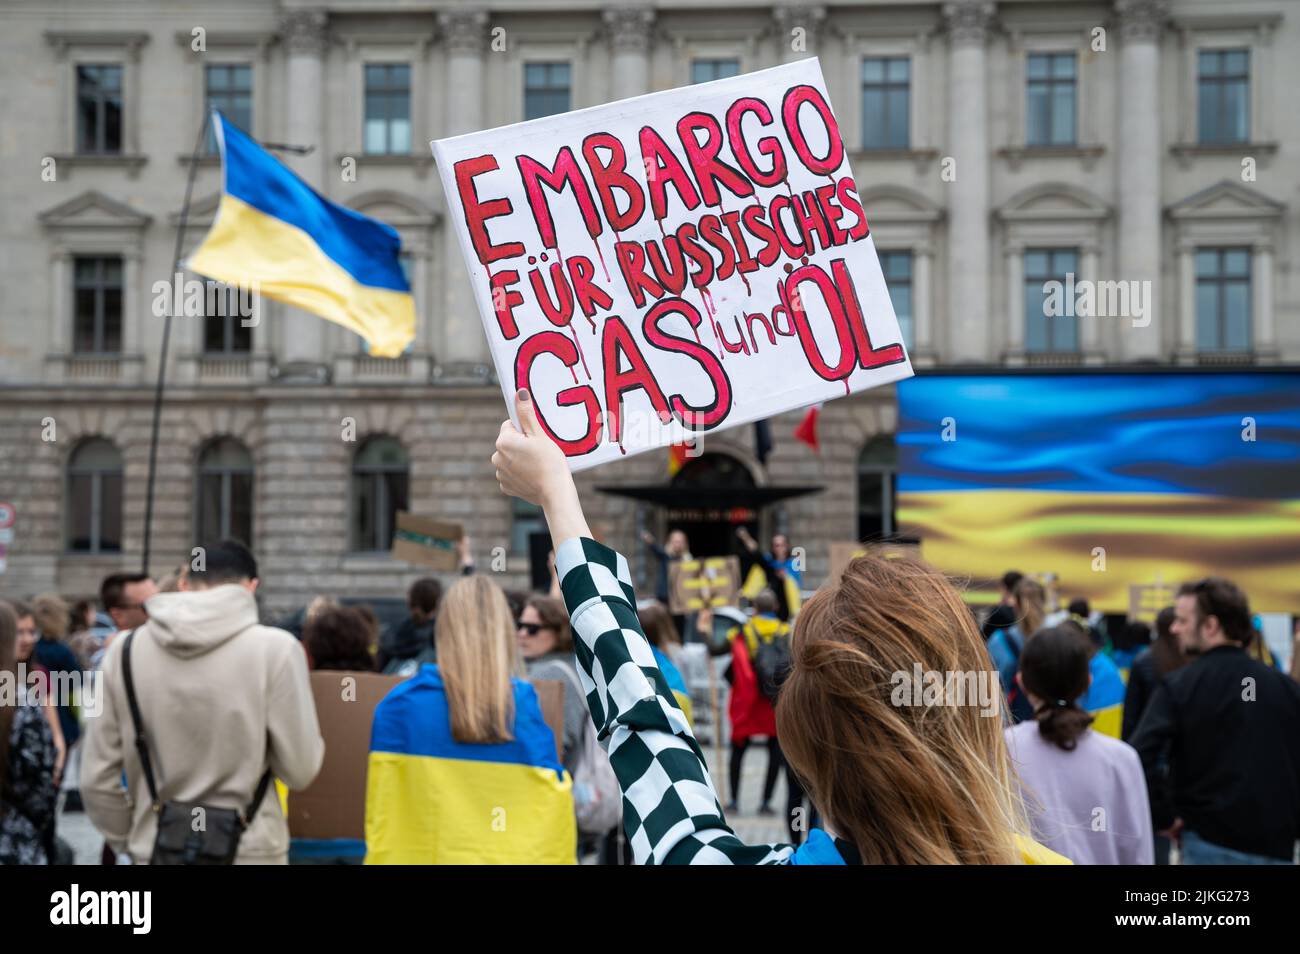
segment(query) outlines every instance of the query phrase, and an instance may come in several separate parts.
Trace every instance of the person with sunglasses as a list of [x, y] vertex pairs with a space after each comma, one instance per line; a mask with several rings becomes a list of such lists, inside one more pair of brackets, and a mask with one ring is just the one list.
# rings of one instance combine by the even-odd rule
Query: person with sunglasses
[[562, 601], [553, 597], [531, 596], [525, 603], [517, 625], [517, 641], [530, 679], [551, 679], [564, 685], [564, 733], [561, 762], [572, 775], [580, 752], [581, 731], [588, 717], [585, 699], [573, 688], [578, 679], [574, 661], [574, 645], [567, 611]]

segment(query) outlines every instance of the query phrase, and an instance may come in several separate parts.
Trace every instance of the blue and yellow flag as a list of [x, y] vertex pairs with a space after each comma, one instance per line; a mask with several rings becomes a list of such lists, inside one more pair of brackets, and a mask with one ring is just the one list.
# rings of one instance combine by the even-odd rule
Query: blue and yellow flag
[[223, 193], [213, 226], [187, 264], [194, 272], [228, 284], [250, 288], [265, 296], [291, 304], [352, 330], [367, 340], [372, 354], [382, 357], [399, 356], [415, 336], [415, 303], [399, 261], [400, 237], [391, 227], [326, 200], [216, 110], [211, 114], [223, 163]]
[[426, 663], [415, 676], [395, 687], [377, 707], [373, 720], [367, 784], [366, 821], [367, 864], [576, 864], [577, 835], [571, 779], [558, 760], [554, 736], [544, 721], [534, 688], [521, 680], [513, 680], [515, 715], [512, 741], [495, 744], [463, 744], [452, 739], [447, 697], [438, 666]]
[[1126, 688], [1119, 671], [1110, 658], [1099, 651], [1092, 658], [1090, 665], [1091, 684], [1087, 692], [1080, 701], [1081, 706], [1094, 716], [1093, 729], [1118, 740], [1121, 736], [1122, 710], [1126, 692]]

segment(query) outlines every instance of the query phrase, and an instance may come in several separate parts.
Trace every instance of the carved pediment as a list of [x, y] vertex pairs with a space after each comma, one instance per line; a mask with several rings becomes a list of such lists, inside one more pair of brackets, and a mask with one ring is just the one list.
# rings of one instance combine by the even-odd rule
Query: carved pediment
[[101, 192], [91, 190], [38, 214], [38, 218], [48, 228], [121, 228], [143, 229], [152, 221], [152, 217], [136, 210], [127, 204], [111, 198]]

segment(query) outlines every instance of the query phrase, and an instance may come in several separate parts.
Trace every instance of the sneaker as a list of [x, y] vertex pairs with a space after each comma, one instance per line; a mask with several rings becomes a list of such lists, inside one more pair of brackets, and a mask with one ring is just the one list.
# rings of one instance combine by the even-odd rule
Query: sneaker
[[739, 807], [737, 801], [732, 800], [725, 807], [724, 811], [729, 814], [739, 814]]
[[758, 815], [763, 816], [770, 817], [775, 815], [775, 813], [768, 805], [764, 804], [759, 808]]

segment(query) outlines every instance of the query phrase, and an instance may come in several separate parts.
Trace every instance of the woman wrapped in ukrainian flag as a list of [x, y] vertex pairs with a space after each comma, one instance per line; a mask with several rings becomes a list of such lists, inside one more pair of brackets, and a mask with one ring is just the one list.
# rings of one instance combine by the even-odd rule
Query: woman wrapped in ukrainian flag
[[424, 664], [415, 675], [392, 690], [377, 707], [373, 723], [366, 798], [367, 864], [575, 864], [577, 840], [571, 777], [562, 767], [553, 734], [544, 721], [535, 690], [524, 680], [512, 615], [501, 588], [484, 576], [458, 579], [441, 601], [437, 623], [437, 662]]

